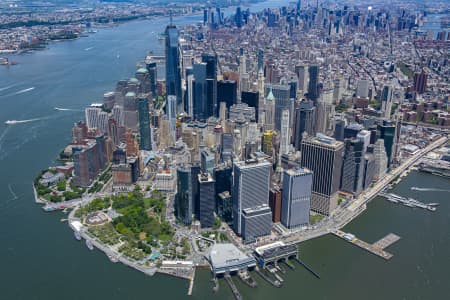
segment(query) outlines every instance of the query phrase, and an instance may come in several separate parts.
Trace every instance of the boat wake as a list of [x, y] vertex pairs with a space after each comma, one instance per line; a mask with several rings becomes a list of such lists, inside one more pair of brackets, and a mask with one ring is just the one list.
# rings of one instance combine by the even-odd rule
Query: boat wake
[[8, 86], [1, 88], [0, 87], [0, 92], [6, 90], [7, 90], [16, 86], [17, 86], [17, 84], [13, 84], [13, 85]]
[[54, 107], [55, 110], [60, 111], [83, 111], [78, 109], [64, 108], [58, 107]]
[[26, 123], [38, 121], [46, 119], [47, 118], [36, 118], [34, 119], [18, 120], [7, 120], [5, 123], [5, 124], [10, 125], [12, 125]]
[[93, 47], [89, 47], [84, 49], [85, 51], [89, 51], [95, 48]]
[[439, 192], [450, 192], [450, 190], [434, 188], [427, 188], [415, 187], [411, 187], [411, 190], [420, 191], [428, 191], [432, 192], [430, 191]]
[[35, 89], [35, 87], [32, 87], [25, 89], [15, 92], [13, 95], [17, 95], [29, 92]]

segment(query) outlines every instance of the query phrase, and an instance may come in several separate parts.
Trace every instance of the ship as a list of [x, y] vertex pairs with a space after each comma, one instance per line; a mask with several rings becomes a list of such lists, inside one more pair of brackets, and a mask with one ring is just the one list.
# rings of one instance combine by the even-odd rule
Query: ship
[[74, 236], [77, 240], [81, 240], [81, 236], [79, 232], [78, 231], [74, 231]]
[[113, 255], [109, 254], [107, 255], [111, 262], [116, 263], [119, 261], [117, 257]]
[[86, 245], [89, 250], [93, 250], [94, 248], [94, 247], [91, 241], [90, 240], [86, 240]]
[[16, 120], [9, 120], [5, 121], [5, 124], [8, 125], [13, 125], [18, 123], [18, 121]]

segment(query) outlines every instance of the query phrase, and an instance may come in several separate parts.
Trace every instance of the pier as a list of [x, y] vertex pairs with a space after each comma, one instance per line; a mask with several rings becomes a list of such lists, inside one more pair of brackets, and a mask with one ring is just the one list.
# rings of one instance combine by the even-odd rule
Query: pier
[[297, 257], [294, 257], [294, 259], [306, 269], [313, 274], [316, 278], [320, 279], [320, 275], [314, 271], [314, 270], [301, 260]]
[[359, 239], [352, 234], [344, 232], [340, 230], [336, 230], [332, 232], [337, 236], [369, 252], [387, 260], [389, 260], [394, 255], [390, 253], [383, 250], [385, 248], [391, 245], [400, 239], [400, 237], [392, 233], [389, 234], [383, 238], [373, 244], [368, 243]]
[[192, 294], [195, 278], [195, 270], [196, 270], [194, 267], [193, 271], [192, 276], [191, 274], [190, 281], [188, 291], [188, 295], [191, 296]]
[[270, 277], [265, 274], [257, 267], [256, 269], [255, 267], [255, 272], [259, 275], [265, 280], [272, 285], [279, 288], [282, 285], [280, 281], [276, 280], [272, 280]]
[[242, 300], [243, 298], [232, 280], [230, 275], [229, 274], [225, 274], [224, 277], [226, 281], [230, 287], [236, 300]]

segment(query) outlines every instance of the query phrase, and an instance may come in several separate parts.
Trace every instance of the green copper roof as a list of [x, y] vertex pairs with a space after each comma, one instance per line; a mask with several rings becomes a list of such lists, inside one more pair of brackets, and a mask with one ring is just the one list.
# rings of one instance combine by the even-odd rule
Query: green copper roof
[[145, 68], [140, 68], [135, 72], [138, 73], [143, 74], [148, 73], [148, 70]]
[[137, 95], [133, 92], [126, 92], [128, 93], [124, 96], [127, 97], [134, 97]]
[[272, 91], [272, 87], [271, 87], [267, 97], [265, 98], [270, 101], [275, 101], [275, 98]]
[[137, 83], [140, 81], [138, 79], [134, 78], [130, 78], [129, 81], [131, 83]]

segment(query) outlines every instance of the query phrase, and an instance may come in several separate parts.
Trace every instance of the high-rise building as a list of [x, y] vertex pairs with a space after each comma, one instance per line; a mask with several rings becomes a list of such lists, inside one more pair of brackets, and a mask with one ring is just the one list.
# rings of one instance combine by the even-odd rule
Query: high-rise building
[[318, 133], [316, 137], [312, 137], [302, 140], [301, 147], [302, 156], [301, 157], [301, 166], [312, 171], [314, 175], [313, 180], [311, 202], [311, 210], [328, 216], [337, 206], [337, 202], [340, 177], [344, 147], [343, 143], [325, 135]]
[[207, 101], [207, 85], [206, 81], [207, 63], [197, 63], [199, 64], [194, 64], [193, 69], [195, 81], [194, 84], [194, 92], [193, 115], [196, 120], [205, 120], [208, 118]]
[[392, 105], [392, 94], [393, 94], [392, 90], [392, 86], [388, 85], [384, 85], [381, 97], [381, 109], [383, 113], [384, 111], [384, 117], [388, 119], [389, 119], [391, 115]]
[[427, 85], [427, 75], [422, 69], [421, 73], [415, 73], [414, 76], [414, 92], [415, 90], [418, 94], [422, 94], [426, 91]]
[[227, 109], [229, 109], [232, 105], [237, 104], [237, 82], [233, 80], [221, 80], [217, 82], [217, 103], [225, 102], [226, 104]]
[[307, 93], [308, 85], [307, 87], [308, 79], [308, 67], [305, 65], [299, 65], [295, 67], [295, 71], [298, 79], [298, 83], [297, 88], [303, 92], [304, 95], [306, 91]]
[[300, 147], [303, 135], [305, 132], [310, 136], [314, 136], [315, 132], [314, 128], [315, 124], [315, 113], [316, 109], [313, 102], [309, 100], [307, 100], [299, 103], [295, 111], [294, 131], [293, 135], [294, 145], [297, 150], [300, 150]]
[[86, 123], [80, 121], [76, 123], [75, 123], [73, 128], [72, 129], [72, 143], [75, 144], [79, 144], [83, 142], [83, 140], [87, 138], [88, 130]]
[[214, 167], [215, 163], [214, 156], [210, 154], [207, 150], [203, 150], [202, 152], [201, 150], [201, 169], [203, 173], [206, 173], [213, 174]]
[[381, 124], [378, 125], [378, 134], [380, 139], [383, 139], [385, 148], [385, 150], [387, 157], [387, 166], [388, 170], [389, 170], [395, 158], [396, 148], [396, 127], [394, 123], [390, 121], [386, 120], [383, 120]]
[[319, 96], [319, 66], [317, 65], [310, 65], [308, 68], [309, 81], [308, 88], [308, 99], [312, 100], [314, 103], [318, 100]]
[[272, 219], [273, 223], [279, 223], [281, 219], [282, 196], [282, 192], [278, 186], [273, 186], [269, 191], [269, 207], [271, 208], [272, 214]]
[[364, 166], [364, 143], [359, 139], [354, 138], [350, 139], [345, 139], [345, 146], [341, 177], [340, 190], [357, 195], [362, 191], [363, 176]]
[[145, 150], [152, 150], [151, 139], [150, 123], [149, 106], [148, 99], [144, 97], [142, 97], [138, 99], [139, 124], [140, 140], [140, 149]]
[[165, 53], [166, 63], [165, 67], [166, 75], [166, 95], [175, 95], [177, 98], [177, 106], [181, 104], [181, 72], [180, 68], [179, 45], [179, 34], [178, 30], [175, 25], [171, 24], [166, 27], [165, 34]]
[[282, 115], [281, 125], [280, 136], [280, 141], [279, 160], [281, 166], [281, 155], [286, 154], [289, 152], [290, 146], [290, 131], [289, 118], [289, 110], [283, 110]]
[[223, 220], [228, 223], [232, 222], [233, 218], [232, 217], [232, 199], [231, 195], [228, 190], [218, 194], [217, 197], [217, 213], [219, 217]]
[[148, 71], [149, 74], [150, 90], [154, 98], [156, 98], [157, 94], [157, 63], [153, 61], [149, 61], [147, 62], [146, 63], [146, 67]]
[[266, 131], [269, 130], [274, 130], [275, 128], [275, 98], [272, 92], [272, 89], [270, 89], [269, 93], [266, 98], [265, 109], [265, 119], [264, 128]]
[[255, 109], [255, 121], [258, 122], [259, 120], [259, 92], [247, 91], [242, 91], [241, 94], [241, 102], [246, 104], [250, 107], [254, 107]]
[[198, 175], [198, 179], [199, 191], [198, 195], [199, 199], [199, 220], [202, 228], [208, 227], [212, 227], [214, 223], [215, 199], [215, 183], [210, 173], [202, 173]]
[[190, 225], [192, 221], [193, 208], [194, 202], [193, 186], [192, 181], [191, 168], [188, 166], [177, 168], [177, 193], [175, 199], [175, 215], [179, 221], [186, 225]]
[[134, 132], [137, 132], [138, 126], [138, 122], [137, 101], [136, 94], [133, 92], [127, 92], [124, 99], [124, 108], [123, 113], [124, 125], [125, 127], [130, 129]]
[[202, 62], [207, 64], [206, 65], [206, 111], [207, 117], [213, 116], [217, 116], [218, 111], [217, 92], [217, 55], [210, 53], [202, 53]]
[[282, 208], [281, 213], [281, 222], [285, 227], [290, 229], [309, 224], [309, 215], [312, 189], [313, 174], [310, 170], [303, 168], [295, 168], [284, 171], [283, 176]]
[[259, 206], [250, 208], [246, 208], [242, 210], [242, 229], [241, 233], [244, 243], [250, 243], [255, 242], [257, 238], [269, 235], [271, 233], [272, 223], [272, 214], [270, 208], [267, 204], [264, 204]]
[[[282, 114], [283, 110], [288, 110], [291, 116], [293, 111], [294, 105], [294, 99], [290, 98], [290, 85], [266, 85], [267, 100], [269, 100], [270, 93], [272, 93], [275, 99], [274, 104], [275, 108], [274, 113], [274, 128], [279, 131], [281, 130], [281, 124]], [[289, 124], [291, 124], [291, 120], [289, 120]], [[267, 115], [266, 117], [266, 124], [267, 122]]]
[[[266, 161], [246, 160], [248, 161], [236, 162], [233, 165], [233, 202], [233, 214], [234, 218], [233, 222], [236, 233], [240, 235], [242, 234], [242, 229], [243, 213], [244, 209], [249, 209], [258, 207], [268, 204], [270, 179], [270, 172], [271, 164]], [[269, 219], [271, 220], [271, 215]]]
[[369, 96], [369, 81], [365, 79], [361, 79], [357, 81], [357, 85], [356, 96], [359, 98], [368, 98]]

